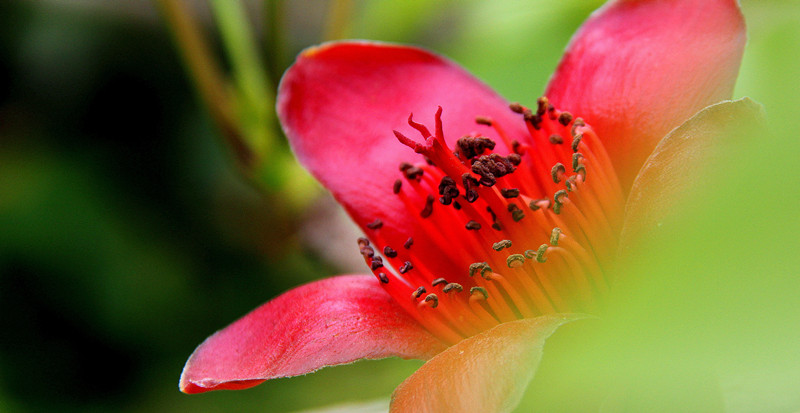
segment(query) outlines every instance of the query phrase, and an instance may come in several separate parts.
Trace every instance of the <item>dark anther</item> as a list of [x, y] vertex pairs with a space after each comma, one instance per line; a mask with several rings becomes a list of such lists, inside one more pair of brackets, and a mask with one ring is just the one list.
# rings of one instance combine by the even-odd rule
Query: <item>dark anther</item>
[[505, 188], [500, 190], [502, 196], [507, 199], [514, 198], [518, 197], [520, 193], [520, 190], [515, 188]]
[[431, 166], [435, 166], [434, 162], [427, 156], [423, 156], [423, 158], [426, 163], [427, 164]]
[[553, 210], [556, 214], [560, 214], [563, 205], [561, 201], [562, 198], [567, 197], [567, 191], [565, 190], [560, 190], [555, 193], [554, 197], [554, 201]]
[[511, 163], [515, 167], [520, 165], [521, 161], [521, 157], [520, 155], [516, 153], [512, 153], [507, 156], [507, 158]]
[[405, 261], [404, 264], [397, 270], [402, 274], [404, 274], [413, 269], [413, 266], [411, 262], [409, 261]]
[[402, 181], [399, 179], [398, 179], [394, 182], [393, 187], [393, 193], [395, 194], [399, 194], [400, 191], [402, 186]]
[[376, 256], [372, 258], [371, 264], [371, 268], [373, 271], [384, 266], [383, 262], [381, 257]]
[[578, 146], [580, 143], [583, 137], [583, 135], [581, 134], [577, 134], [579, 135], [574, 136], [573, 141], [571, 147], [573, 151], [573, 152], [577, 152], [578, 148]]
[[485, 186], [492, 186], [496, 183], [496, 179], [514, 172], [515, 167], [510, 160], [495, 153], [491, 153], [493, 154], [480, 156], [480, 157], [472, 163], [472, 172], [480, 176], [481, 176], [480, 183]]
[[568, 191], [574, 191], [576, 188], [576, 182], [577, 176], [571, 176], [565, 180], [565, 184]]
[[374, 255], [374, 250], [371, 246], [367, 245], [365, 246], [360, 248], [360, 253], [366, 258], [372, 258]]
[[489, 126], [492, 126], [492, 121], [490, 118], [482, 116], [478, 116], [475, 120], [477, 124]]
[[511, 213], [513, 221], [518, 222], [525, 217], [524, 212], [515, 204], [512, 203], [508, 205], [508, 211]]
[[574, 120], [574, 121], [573, 125], [571, 129], [571, 134], [574, 138], [575, 134], [576, 136], [577, 128], [582, 127], [586, 125], [583, 119], [579, 117]]
[[562, 232], [560, 228], [556, 227], [552, 229], [552, 231], [550, 239], [550, 244], [554, 246], [558, 246], [558, 243], [560, 238], [561, 232]]
[[421, 286], [415, 290], [412, 294], [412, 299], [415, 300], [419, 298], [419, 297], [427, 292], [424, 286]]
[[381, 271], [378, 275], [379, 281], [385, 284], [389, 283], [389, 280], [386, 274], [382, 272]]
[[545, 114], [548, 108], [549, 102], [549, 100], [545, 97], [543, 96], [538, 99], [537, 100], [537, 115], [541, 116]]
[[410, 168], [414, 167], [413, 166], [413, 165], [407, 162], [401, 162], [399, 166], [399, 170], [402, 172], [404, 172]]
[[480, 276], [484, 276], [485, 272], [489, 271], [490, 272], [492, 271], [490, 266], [485, 262], [476, 262], [478, 263], [474, 263], [470, 264], [469, 269], [469, 276], [472, 277], [474, 276], [476, 272], [480, 271]]
[[507, 257], [507, 266], [510, 268], [517, 268], [523, 265], [525, 261], [525, 257], [521, 254], [512, 254]]
[[497, 222], [496, 222], [491, 225], [492, 228], [498, 231], [502, 231], [502, 229], [501, 225]]
[[428, 194], [424, 208], [421, 210], [420, 215], [423, 218], [427, 218], [432, 214], [433, 210], [434, 197], [430, 194]]
[[488, 299], [488, 293], [486, 289], [482, 287], [475, 286], [470, 289], [470, 295], [474, 295], [475, 292], [478, 292], [482, 295], [483, 299]]
[[409, 180], [420, 180], [424, 173], [423, 169], [420, 168], [415, 166], [411, 166], [411, 167], [404, 170], [403, 173], [405, 177]]
[[358, 246], [361, 248], [363, 248], [370, 245], [370, 241], [367, 238], [363, 237], [359, 237], [357, 240]]
[[560, 123], [564, 126], [566, 126], [572, 121], [573, 117], [571, 113], [565, 111], [560, 114], [558, 118], [559, 123]]
[[441, 284], [447, 284], [447, 281], [443, 278], [438, 278], [432, 281], [432, 286], [434, 287]]
[[538, 249], [536, 254], [536, 258], [537, 262], [541, 263], [545, 263], [547, 261], [547, 257], [545, 257], [545, 253], [549, 247], [547, 244], [542, 244]]
[[572, 159], [572, 167], [573, 171], [577, 172], [577, 170], [578, 166], [582, 164], [583, 155], [581, 153], [577, 152], [573, 154]]
[[438, 305], [438, 298], [435, 294], [431, 293], [426, 296], [424, 300], [426, 302], [432, 302], [431, 307], [432, 308], [436, 308]]
[[556, 119], [555, 110], [555, 106], [551, 103], [549, 103], [547, 108], [548, 116], [551, 120], [555, 120]]
[[489, 207], [487, 205], [486, 211], [491, 215], [492, 219], [492, 221], [496, 221], [497, 220], [497, 216], [495, 212]]
[[515, 140], [512, 140], [512, 145], [511, 143], [512, 149], [512, 151], [516, 154], [521, 155], [523, 150], [523, 148], [519, 141]]
[[398, 255], [397, 251], [393, 249], [389, 246], [385, 246], [383, 250], [383, 254], [386, 256], [390, 258], [394, 258]]
[[[529, 204], [529, 208], [534, 211], [538, 210], [541, 208], [548, 208], [549, 206], [549, 199], [545, 198], [543, 199], [537, 199], [531, 200]], [[546, 205], [541, 205], [544, 204]]]
[[504, 249], [505, 248], [509, 248], [513, 245], [511, 240], [503, 240], [493, 244], [492, 247], [495, 251], [500, 251]]
[[510, 104], [509, 107], [513, 112], [520, 114], [522, 114], [524, 110], [524, 108], [521, 104], [517, 102], [514, 102]]
[[453, 199], [459, 196], [459, 191], [454, 180], [448, 176], [444, 176], [441, 181], [438, 188], [439, 194], [443, 196], [440, 198], [440, 202], [445, 205], [450, 205]]
[[529, 249], [530, 250], [526, 250], [524, 253], [525, 258], [530, 259], [536, 257], [538, 251]]
[[452, 291], [460, 292], [463, 291], [463, 287], [461, 284], [455, 283], [449, 283], [444, 287], [442, 291], [445, 293], [449, 293]]
[[455, 201], [453, 201], [453, 205], [454, 209], [459, 210], [461, 209], [461, 206], [459, 202]]
[[556, 183], [560, 183], [561, 179], [561, 177], [566, 171], [566, 169], [564, 165], [559, 162], [554, 165], [551, 170], [551, 176], [555, 184]]
[[479, 186], [478, 180], [468, 173], [464, 173], [462, 176], [462, 182], [465, 189], [465, 197], [467, 202], [471, 203], [475, 202], [478, 198], [478, 194], [475, 188]]
[[413, 244], [413, 238], [411, 237], [409, 237], [403, 245], [405, 249], [410, 249], [410, 248]]
[[375, 219], [373, 222], [366, 224], [366, 227], [373, 230], [381, 228], [383, 226], [383, 222], [379, 219]]
[[494, 141], [486, 137], [477, 137], [465, 136], [458, 139], [456, 143], [456, 149], [457, 153], [463, 156], [462, 160], [466, 161], [482, 154], [486, 149], [493, 150], [497, 144]]
[[466, 229], [469, 230], [477, 230], [481, 229], [481, 224], [473, 220], [470, 220], [465, 226]]
[[554, 134], [549, 137], [549, 142], [552, 144], [561, 144], [564, 142], [563, 137], [557, 134]]

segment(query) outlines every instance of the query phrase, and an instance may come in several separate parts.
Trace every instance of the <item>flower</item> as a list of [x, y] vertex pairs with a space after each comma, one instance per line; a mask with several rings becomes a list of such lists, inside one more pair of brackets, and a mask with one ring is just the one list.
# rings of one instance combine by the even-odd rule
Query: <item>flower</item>
[[[598, 310], [611, 285], [620, 233], [646, 230], [647, 218], [628, 219], [625, 210], [628, 199], [647, 206], [648, 181], [637, 180], [638, 171], [687, 153], [692, 149], [663, 150], [663, 137], [702, 108], [731, 96], [745, 40], [743, 20], [735, 0], [616, 0], [594, 13], [572, 40], [543, 97], [530, 108], [507, 102], [451, 61], [414, 47], [365, 42], [332, 42], [304, 51], [284, 76], [279, 90], [278, 113], [297, 157], [337, 199], [366, 234], [357, 244], [373, 274], [332, 277], [296, 288], [267, 303], [207, 339], [189, 358], [179, 384], [184, 393], [249, 387], [269, 379], [304, 374], [326, 366], [368, 358], [395, 356], [430, 360], [395, 391], [393, 410], [511, 410], [517, 403], [538, 362], [544, 340], [561, 324]], [[680, 186], [684, 175], [673, 173], [658, 180]], [[433, 113], [433, 122], [418, 122]]]

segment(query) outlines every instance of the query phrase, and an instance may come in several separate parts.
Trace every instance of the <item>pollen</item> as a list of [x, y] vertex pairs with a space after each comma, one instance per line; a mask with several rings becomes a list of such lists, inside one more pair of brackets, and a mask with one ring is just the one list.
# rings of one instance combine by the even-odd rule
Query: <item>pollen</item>
[[[407, 207], [411, 221], [400, 228], [386, 228], [380, 218], [366, 224], [368, 238], [358, 238], [359, 250], [385, 290], [413, 317], [444, 342], [453, 343], [504, 322], [558, 312], [582, 312], [597, 309], [606, 295], [611, 281], [610, 260], [615, 253], [624, 202], [616, 174], [600, 139], [589, 124], [575, 114], [561, 111], [543, 96], [532, 109], [515, 102], [508, 106], [528, 133], [510, 136], [502, 123], [476, 112], [474, 131], [449, 131], [461, 136], [447, 145], [442, 120], [443, 107], [436, 111], [432, 130], [409, 115], [407, 123], [418, 139], [398, 130], [392, 131], [400, 144], [411, 149], [418, 162], [402, 162], [384, 194]], [[587, 182], [587, 171], [591, 170], [591, 182]], [[387, 231], [400, 231], [387, 237]]]

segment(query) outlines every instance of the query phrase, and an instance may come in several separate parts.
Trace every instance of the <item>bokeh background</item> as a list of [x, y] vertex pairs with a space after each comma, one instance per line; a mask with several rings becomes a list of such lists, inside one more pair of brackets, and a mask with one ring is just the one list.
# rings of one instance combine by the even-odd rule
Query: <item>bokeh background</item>
[[[360, 270], [353, 232], [326, 194], [294, 164], [271, 109], [276, 82], [300, 49], [337, 38], [360, 38], [419, 44], [456, 60], [511, 100], [530, 103], [538, 97], [572, 33], [602, 0], [401, 1], [245, 0], [238, 9], [253, 39], [243, 42], [224, 38], [225, 25], [237, 21], [205, 1], [2, 0], [0, 10], [0, 412], [295, 411], [357, 401], [387, 400], [393, 388], [420, 365], [418, 361], [383, 360], [325, 369], [312, 375], [272, 381], [250, 390], [189, 396], [178, 393], [177, 380], [187, 356], [205, 337], [290, 287], [333, 274]], [[752, 246], [733, 253], [752, 256], [753, 267], [732, 272], [735, 281], [774, 288], [741, 301], [770, 322], [753, 322], [766, 332], [743, 332], [751, 341], [787, 339], [779, 347], [791, 356], [792, 340], [777, 333], [798, 330], [797, 305], [800, 301], [794, 276], [800, 277], [794, 232], [799, 229], [798, 141], [800, 73], [800, 2], [791, 0], [741, 0], [750, 38], [735, 95], [750, 96], [765, 105], [775, 135], [765, 130], [745, 152], [754, 157], [741, 165], [755, 174], [739, 176], [709, 196], [731, 196], [729, 222], [741, 222], [740, 211], [755, 220], [736, 234], [742, 243], [711, 245], [712, 252]], [[165, 3], [178, 3], [197, 25], [226, 83], [217, 86], [237, 99], [236, 109], [245, 114], [244, 139], [255, 147], [257, 163], [244, 163], [188, 73], [174, 36], [175, 21], [165, 18]], [[786, 375], [781, 387], [760, 392], [764, 400], [783, 400], [765, 411], [797, 411]], [[242, 68], [235, 45], [253, 46], [260, 63]], [[736, 402], [741, 411], [759, 411], [758, 407]], [[759, 311], [775, 301], [786, 305]]]

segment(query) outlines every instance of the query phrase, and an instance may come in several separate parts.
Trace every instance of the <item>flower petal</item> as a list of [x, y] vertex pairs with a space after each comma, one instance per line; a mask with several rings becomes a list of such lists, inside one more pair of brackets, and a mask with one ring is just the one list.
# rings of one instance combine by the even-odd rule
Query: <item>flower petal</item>
[[643, 166], [632, 187], [626, 207], [618, 254], [627, 254], [640, 243], [643, 236], [651, 237], [665, 219], [687, 209], [678, 205], [689, 201], [685, 199], [686, 194], [698, 192], [698, 186], [705, 183], [701, 178], [707, 170], [718, 164], [723, 145], [740, 145], [742, 138], [751, 138], [758, 135], [757, 125], [762, 125], [764, 116], [762, 106], [747, 98], [734, 101], [727, 101], [707, 107], [672, 132], [661, 141]]
[[[361, 227], [377, 219], [383, 222], [382, 237], [397, 249], [408, 238], [412, 221], [407, 206], [391, 193], [394, 181], [403, 175], [397, 170], [400, 162], [423, 163], [422, 157], [409, 148], [399, 143], [392, 130], [397, 130], [418, 141], [423, 139], [406, 123], [410, 114], [433, 131], [434, 115], [439, 105], [443, 108], [443, 129], [451, 146], [458, 137], [476, 131], [493, 138], [492, 128], [475, 124], [475, 116], [488, 116], [502, 123], [510, 136], [526, 136], [523, 122], [509, 110], [506, 102], [488, 87], [452, 62], [424, 50], [405, 46], [363, 42], [343, 42], [327, 44], [304, 51], [284, 76], [280, 84], [277, 108], [282, 125], [298, 158], [323, 185], [328, 188]], [[498, 152], [507, 151], [502, 142], [498, 142]], [[419, 202], [421, 208], [425, 198]]]
[[746, 40], [744, 22], [736, 0], [616, 0], [597, 11], [582, 27], [572, 40], [545, 93], [556, 106], [586, 119], [595, 129], [606, 145], [617, 169], [624, 188], [628, 189], [642, 163], [663, 136], [702, 108], [731, 96]]
[[496, 412], [511, 411], [519, 402], [528, 383], [533, 377], [541, 357], [544, 342], [560, 325], [585, 317], [578, 315], [559, 314], [544, 316], [505, 323], [456, 344], [431, 359], [397, 388], [392, 397], [391, 412]]
[[263, 305], [239, 320], [205, 340], [190, 357], [185, 366], [180, 381], [180, 389], [186, 393], [197, 393], [217, 389], [240, 389], [254, 386], [268, 379], [306, 374], [326, 366], [348, 363], [361, 359], [374, 359], [395, 356], [406, 358], [429, 358], [444, 349], [444, 345], [424, 330], [397, 305], [372, 276], [351, 275], [335, 277], [311, 283], [294, 289]]

